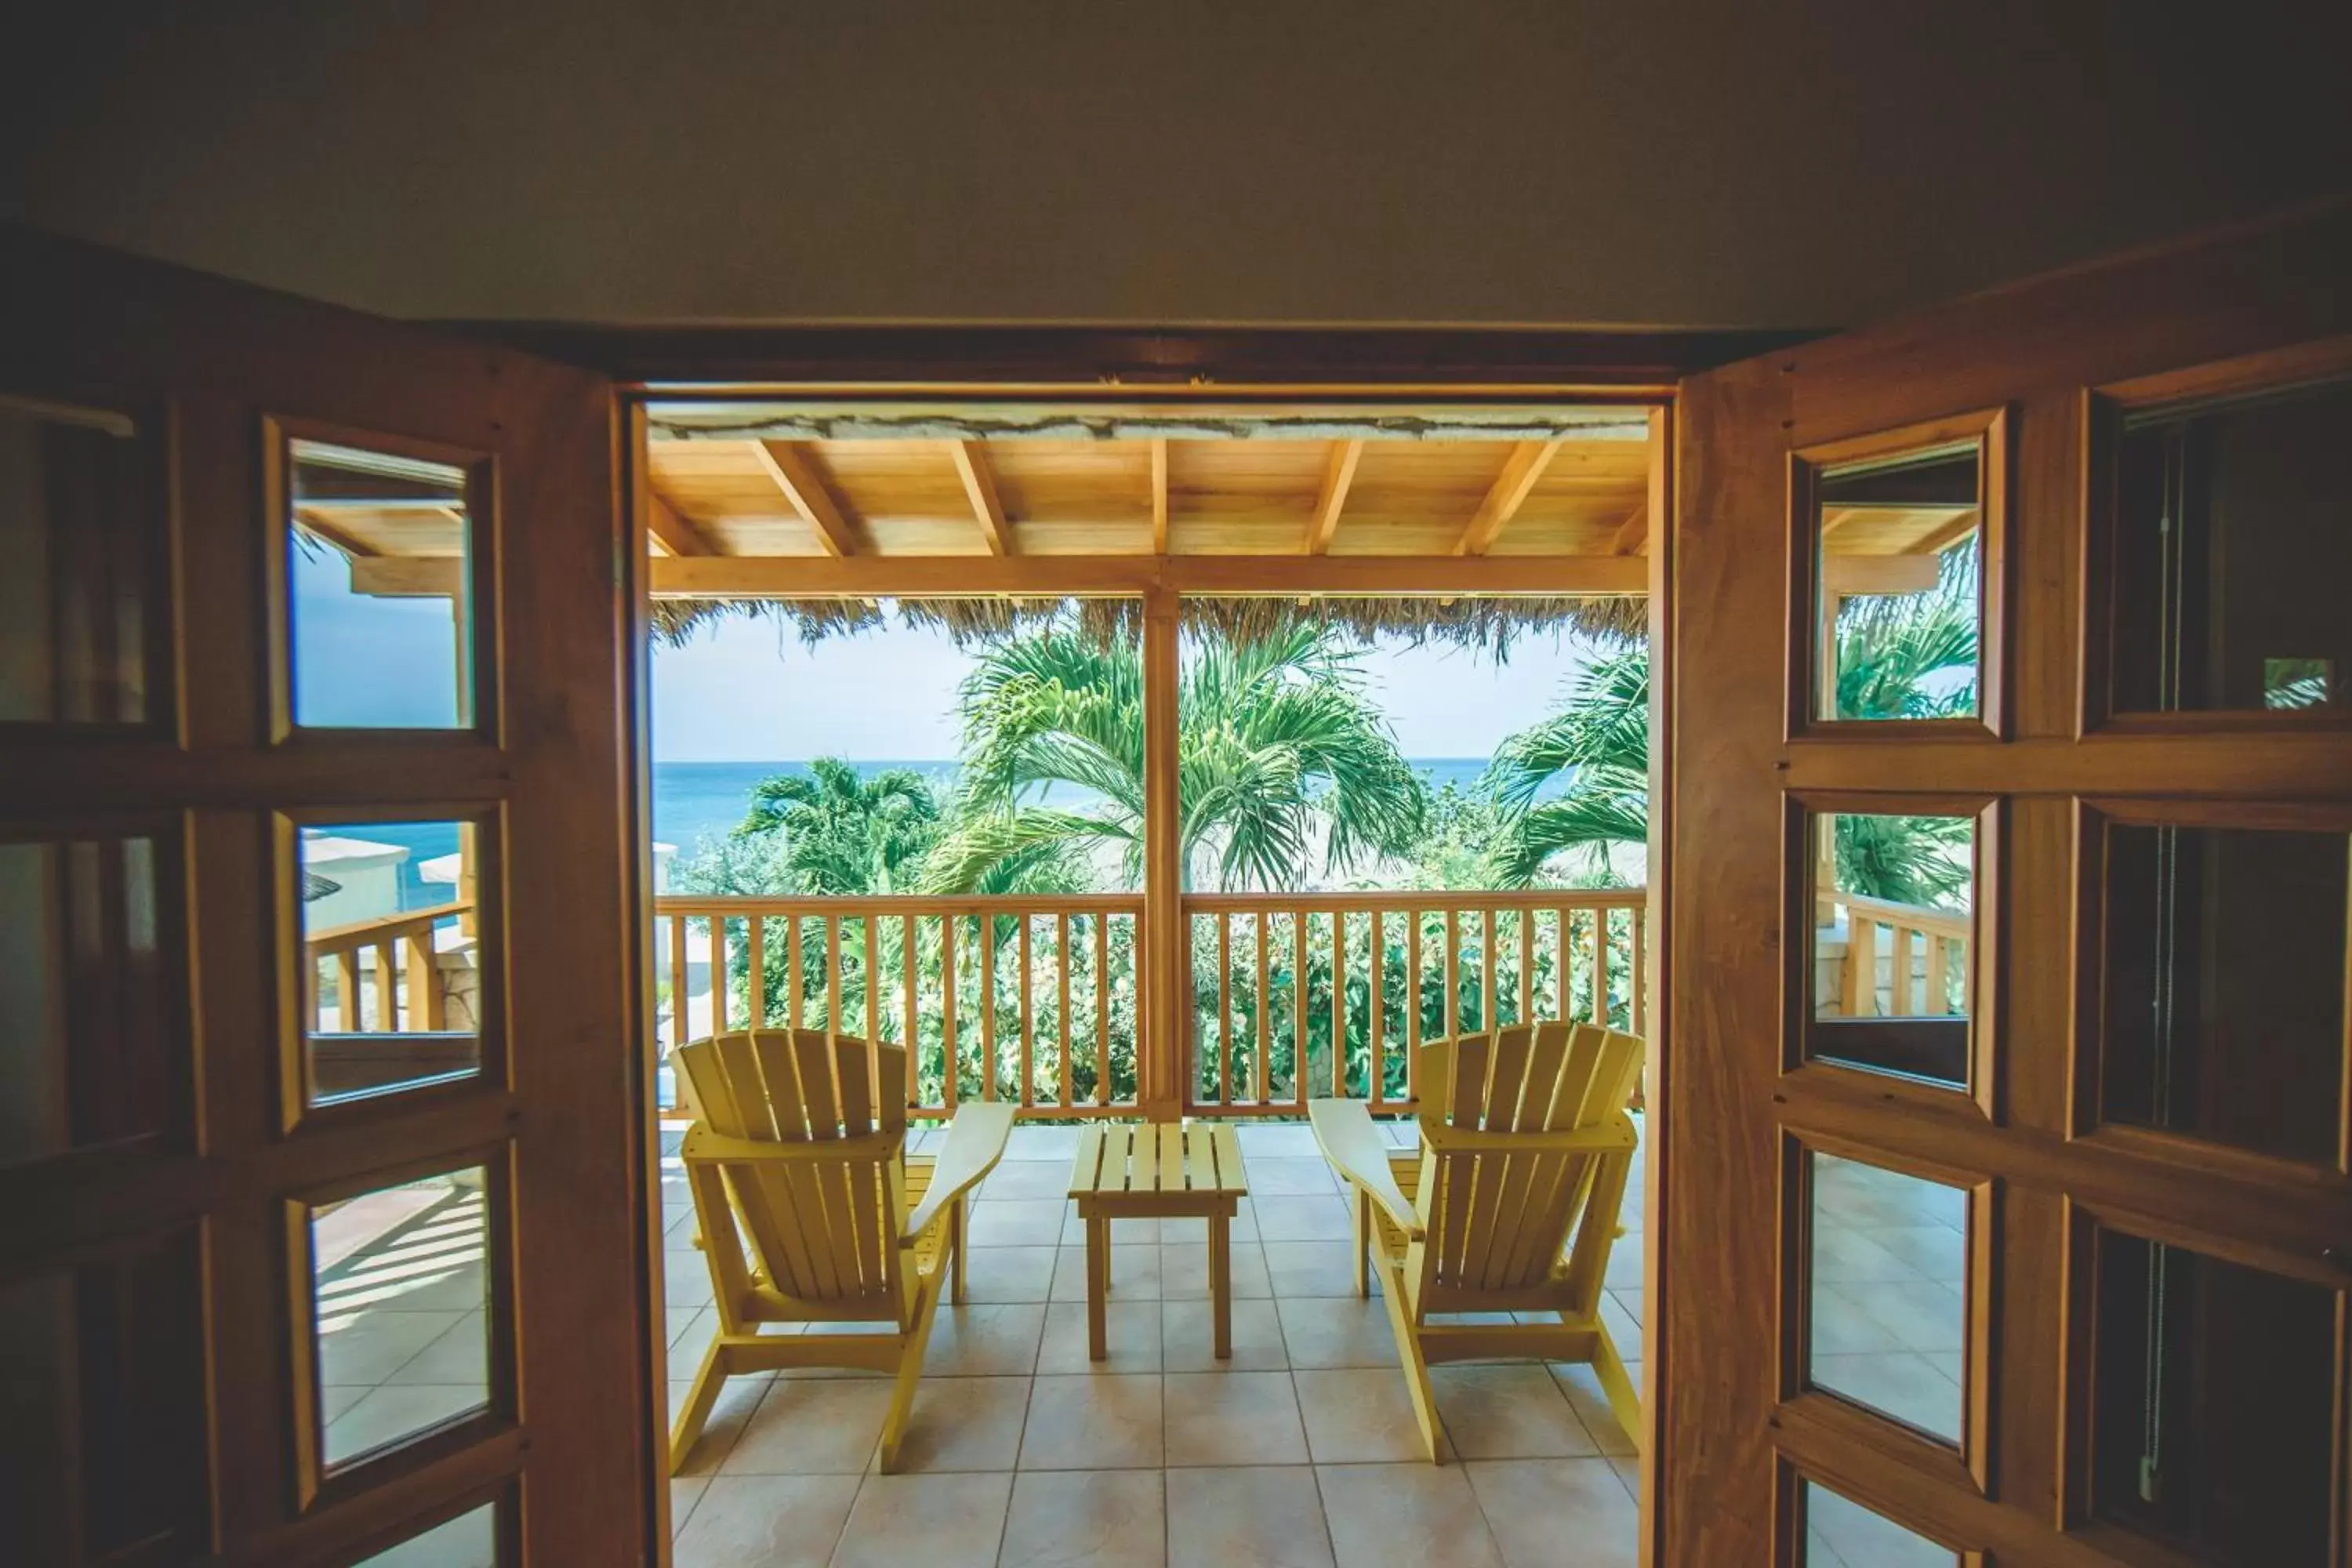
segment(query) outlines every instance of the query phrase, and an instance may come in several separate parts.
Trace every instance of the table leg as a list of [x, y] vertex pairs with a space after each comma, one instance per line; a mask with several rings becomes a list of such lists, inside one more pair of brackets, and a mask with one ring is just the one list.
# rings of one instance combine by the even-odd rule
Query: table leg
[[1231, 1215], [1220, 1212], [1209, 1217], [1209, 1283], [1213, 1300], [1213, 1351], [1219, 1360], [1230, 1359], [1232, 1353], [1230, 1251]]
[[1087, 1297], [1089, 1355], [1093, 1362], [1107, 1361], [1107, 1296], [1108, 1285], [1110, 1236], [1108, 1219], [1092, 1216], [1086, 1221], [1087, 1261]]

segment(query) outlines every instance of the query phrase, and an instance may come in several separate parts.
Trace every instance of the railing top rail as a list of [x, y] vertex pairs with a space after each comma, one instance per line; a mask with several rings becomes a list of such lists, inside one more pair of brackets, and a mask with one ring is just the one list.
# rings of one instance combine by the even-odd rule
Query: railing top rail
[[917, 895], [803, 896], [799, 895], [658, 895], [654, 903], [656, 915], [696, 917], [710, 916], [868, 915], [887, 916], [958, 914], [1139, 913], [1144, 906], [1143, 893], [1096, 894]]
[[304, 933], [306, 947], [325, 952], [341, 946], [363, 945], [425, 931], [444, 920], [467, 913], [476, 907], [473, 900], [460, 900], [436, 906], [348, 922]]
[[1649, 897], [1646, 888], [1624, 889], [1455, 891], [1433, 889], [1384, 889], [1356, 892], [1268, 893], [1187, 893], [1182, 904], [1189, 912], [1327, 912], [1465, 911], [1582, 909], [1610, 910], [1644, 907]]
[[1969, 912], [1916, 905], [1832, 890], [1825, 895], [1831, 901], [1872, 921], [1956, 937], [1969, 936], [1973, 923]]

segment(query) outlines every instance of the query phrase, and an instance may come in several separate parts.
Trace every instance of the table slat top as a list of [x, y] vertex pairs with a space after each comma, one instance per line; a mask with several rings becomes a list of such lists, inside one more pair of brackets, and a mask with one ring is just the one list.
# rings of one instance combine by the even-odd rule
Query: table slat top
[[1174, 1196], [1186, 1194], [1222, 1197], [1247, 1195], [1247, 1188], [1240, 1148], [1233, 1126], [1200, 1124], [1142, 1126], [1095, 1124], [1082, 1129], [1068, 1195], [1074, 1199], [1115, 1194]]

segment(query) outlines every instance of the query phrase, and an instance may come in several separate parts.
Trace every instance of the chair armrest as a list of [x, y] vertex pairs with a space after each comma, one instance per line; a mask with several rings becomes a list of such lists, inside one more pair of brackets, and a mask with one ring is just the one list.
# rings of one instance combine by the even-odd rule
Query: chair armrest
[[906, 1223], [901, 1238], [910, 1242], [928, 1229], [944, 1207], [987, 1175], [1003, 1155], [1015, 1116], [1013, 1105], [983, 1102], [960, 1107], [950, 1123], [945, 1142], [935, 1161], [930, 1184]]
[[766, 1163], [821, 1163], [887, 1157], [900, 1143], [899, 1133], [871, 1133], [851, 1138], [787, 1142], [733, 1138], [717, 1133], [701, 1122], [690, 1129], [682, 1143], [679, 1157], [686, 1164]]
[[1309, 1121], [1318, 1143], [1328, 1162], [1344, 1177], [1370, 1196], [1411, 1242], [1425, 1239], [1423, 1221], [1396, 1184], [1388, 1155], [1388, 1147], [1371, 1121], [1366, 1102], [1318, 1099], [1309, 1103]]

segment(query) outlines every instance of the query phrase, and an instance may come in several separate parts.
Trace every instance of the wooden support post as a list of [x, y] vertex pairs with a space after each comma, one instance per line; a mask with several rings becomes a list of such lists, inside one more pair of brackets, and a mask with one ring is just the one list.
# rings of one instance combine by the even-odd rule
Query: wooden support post
[[1143, 668], [1145, 701], [1145, 1024], [1139, 1049], [1139, 1109], [1148, 1121], [1173, 1121], [1181, 1118], [1191, 1008], [1181, 900], [1183, 874], [1178, 788], [1179, 603], [1173, 591], [1154, 587], [1144, 595]]

